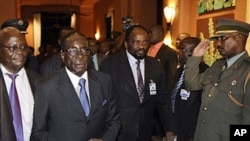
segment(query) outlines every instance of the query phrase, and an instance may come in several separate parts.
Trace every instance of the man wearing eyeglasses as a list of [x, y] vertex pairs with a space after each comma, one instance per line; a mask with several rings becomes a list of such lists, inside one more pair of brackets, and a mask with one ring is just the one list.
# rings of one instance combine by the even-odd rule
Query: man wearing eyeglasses
[[24, 67], [27, 57], [29, 49], [26, 41], [25, 36], [21, 31], [14, 27], [4, 27], [0, 32], [0, 88], [1, 86], [0, 93], [0, 127], [1, 125], [0, 134], [0, 141], [29, 141], [30, 137], [33, 120], [33, 107], [34, 103], [33, 94], [35, 88], [34, 84], [37, 79], [40, 78], [38, 74]]
[[64, 141], [115, 141], [120, 127], [119, 115], [116, 109], [116, 103], [113, 94], [113, 90], [111, 81], [111, 77], [106, 74], [97, 71], [93, 69], [89, 68], [90, 57], [90, 49], [87, 38], [80, 33], [75, 31], [66, 35], [63, 39], [61, 45], [62, 50], [61, 53], [61, 58], [65, 66], [55, 74], [41, 81], [36, 92], [34, 114], [34, 121], [32, 133], [32, 140], [37, 141], [45, 141], [49, 140]]
[[250, 63], [249, 56], [245, 49], [246, 43], [250, 29], [250, 24], [235, 20], [222, 18], [217, 20], [217, 25], [215, 35], [209, 38], [216, 41], [216, 46], [220, 54], [223, 58], [218, 60], [209, 68], [203, 73], [199, 74], [198, 66], [202, 59], [202, 57], [209, 48], [209, 40], [202, 41], [194, 50], [191, 57], [188, 57], [185, 70], [185, 85], [187, 90], [198, 90], [202, 88], [202, 101], [199, 113], [194, 141], [230, 141], [230, 125], [250, 124], [250, 85], [249, 81]]

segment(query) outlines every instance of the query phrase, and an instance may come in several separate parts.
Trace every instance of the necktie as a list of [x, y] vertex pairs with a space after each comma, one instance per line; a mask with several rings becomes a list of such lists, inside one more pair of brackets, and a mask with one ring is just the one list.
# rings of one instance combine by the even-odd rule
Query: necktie
[[138, 84], [137, 83], [138, 94], [140, 101], [141, 102], [142, 102], [144, 98], [144, 94], [143, 89], [144, 91], [144, 86], [141, 72], [140, 67], [140, 61], [139, 60], [136, 62], [137, 66], [137, 70]]
[[85, 88], [85, 80], [86, 79], [82, 78], [79, 80], [79, 84], [81, 88], [80, 89], [80, 100], [81, 104], [86, 116], [88, 116], [90, 111], [89, 101], [88, 98]]
[[179, 79], [177, 83], [176, 84], [171, 96], [171, 101], [172, 111], [174, 114], [175, 108], [175, 104], [176, 96], [184, 80], [184, 67], [183, 70]]
[[13, 123], [16, 136], [17, 140], [18, 141], [22, 141], [24, 140], [23, 133], [22, 121], [20, 105], [18, 96], [16, 88], [15, 80], [18, 75], [12, 74], [7, 74], [12, 80], [11, 86], [10, 88], [9, 97], [11, 105], [12, 112], [13, 118]]

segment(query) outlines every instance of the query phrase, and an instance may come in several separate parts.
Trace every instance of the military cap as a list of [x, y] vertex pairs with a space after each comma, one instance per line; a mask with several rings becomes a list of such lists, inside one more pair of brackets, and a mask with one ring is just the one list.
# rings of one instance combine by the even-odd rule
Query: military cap
[[14, 27], [18, 29], [18, 31], [19, 29], [21, 33], [26, 34], [27, 32], [26, 30], [29, 24], [28, 21], [27, 21], [23, 19], [10, 19], [6, 20], [1, 26], [1, 30], [2, 29], [6, 27]]
[[231, 19], [223, 18], [216, 20], [216, 31], [214, 35], [209, 38], [210, 40], [214, 40], [218, 38], [219, 37], [224, 36], [231, 33], [235, 33], [235, 32], [243, 34], [247, 36], [248, 36], [248, 35], [250, 31], [250, 24], [240, 21]]

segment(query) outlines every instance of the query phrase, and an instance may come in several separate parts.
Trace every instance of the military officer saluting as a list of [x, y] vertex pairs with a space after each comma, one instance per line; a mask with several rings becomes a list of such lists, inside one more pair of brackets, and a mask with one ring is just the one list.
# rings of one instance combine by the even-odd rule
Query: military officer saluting
[[217, 25], [215, 35], [209, 39], [216, 41], [216, 46], [220, 54], [224, 58], [218, 60], [209, 68], [204, 73], [200, 74], [198, 67], [202, 57], [209, 48], [209, 40], [202, 41], [194, 50], [192, 56], [188, 58], [186, 65], [185, 76], [185, 85], [188, 90], [198, 90], [203, 88], [202, 97], [202, 102], [199, 113], [194, 141], [229, 141], [230, 133], [230, 125], [235, 124], [250, 124], [250, 82], [249, 84], [250, 61], [249, 56], [245, 49], [245, 47], [250, 29], [250, 25], [244, 22], [230, 19], [217, 19]]

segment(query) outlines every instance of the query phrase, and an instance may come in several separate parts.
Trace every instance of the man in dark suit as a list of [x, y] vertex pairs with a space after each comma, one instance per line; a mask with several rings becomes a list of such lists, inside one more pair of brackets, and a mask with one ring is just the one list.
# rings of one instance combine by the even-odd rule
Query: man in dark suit
[[[19, 19], [12, 19], [3, 25], [7, 26], [0, 31], [0, 127], [0, 141], [29, 141], [30, 137], [33, 119], [33, 108], [34, 102], [33, 93], [35, 89], [35, 81], [39, 78], [38, 74], [24, 67], [27, 57], [29, 49], [26, 41], [25, 36], [21, 30], [18, 30], [18, 27], [22, 26], [26, 21]], [[16, 90], [14, 94], [13, 90]], [[9, 25], [13, 25], [10, 27]], [[15, 79], [11, 77], [15, 77]]]
[[101, 65], [100, 70], [106, 72], [112, 76], [113, 84], [115, 91], [117, 99], [118, 109], [121, 115], [122, 128], [118, 136], [118, 141], [150, 141], [154, 125], [154, 117], [159, 116], [163, 125], [166, 134], [168, 139], [173, 135], [174, 128], [172, 124], [174, 124], [172, 115], [171, 111], [170, 96], [166, 91], [164, 70], [163, 69], [160, 62], [155, 59], [151, 57], [146, 56], [147, 51], [149, 46], [149, 37], [147, 31], [143, 26], [139, 25], [135, 25], [127, 29], [125, 35], [125, 44], [126, 50], [118, 54], [109, 57], [104, 60]]
[[[188, 91], [185, 88], [185, 86], [184, 81], [180, 82], [180, 81], [184, 79], [184, 75], [181, 75], [184, 73], [186, 61], [187, 57], [192, 55], [192, 53], [195, 47], [200, 43], [200, 39], [195, 37], [187, 37], [180, 42], [178, 54], [179, 54], [179, 58], [180, 66], [177, 70], [176, 77], [176, 86], [172, 93], [173, 111], [176, 123], [177, 129], [176, 128], [177, 134], [177, 141], [192, 141], [194, 137], [197, 120], [201, 102], [201, 94], [202, 90]], [[208, 64], [207, 66], [203, 61], [199, 64], [199, 72], [202, 73], [208, 68]], [[177, 85], [180, 84], [179, 86]]]
[[[166, 82], [167, 92], [170, 94], [174, 86], [174, 79], [176, 71], [177, 65], [177, 53], [175, 50], [164, 44], [163, 40], [164, 38], [164, 29], [162, 25], [155, 25], [151, 27], [149, 31], [151, 47], [149, 49], [147, 53], [147, 55], [155, 58], [161, 62], [164, 69]], [[161, 125], [160, 127], [159, 119], [156, 119], [155, 132], [153, 137], [152, 138], [153, 141], [162, 140], [162, 138], [164, 135], [162, 129], [163, 129]]]
[[163, 66], [166, 76], [166, 81], [167, 91], [170, 92], [171, 92], [174, 86], [174, 79], [176, 71], [178, 59], [177, 58], [177, 52], [173, 49], [163, 43], [164, 35], [164, 28], [160, 25], [155, 25], [151, 27], [149, 31], [151, 47], [149, 49], [147, 53], [147, 55], [155, 58], [161, 62]]
[[[79, 32], [71, 32], [63, 38], [61, 46], [62, 47], [61, 58], [65, 66], [65, 67], [60, 70], [52, 76], [49, 77], [42, 80], [38, 87], [36, 92], [34, 114], [34, 121], [32, 133], [32, 140], [37, 141], [45, 141], [49, 140], [64, 141], [115, 141], [120, 127], [119, 115], [116, 109], [116, 103], [113, 94], [113, 90], [110, 76], [101, 72], [89, 69], [90, 53], [90, 49], [87, 38]], [[85, 84], [79, 83], [83, 81], [87, 82]]]

